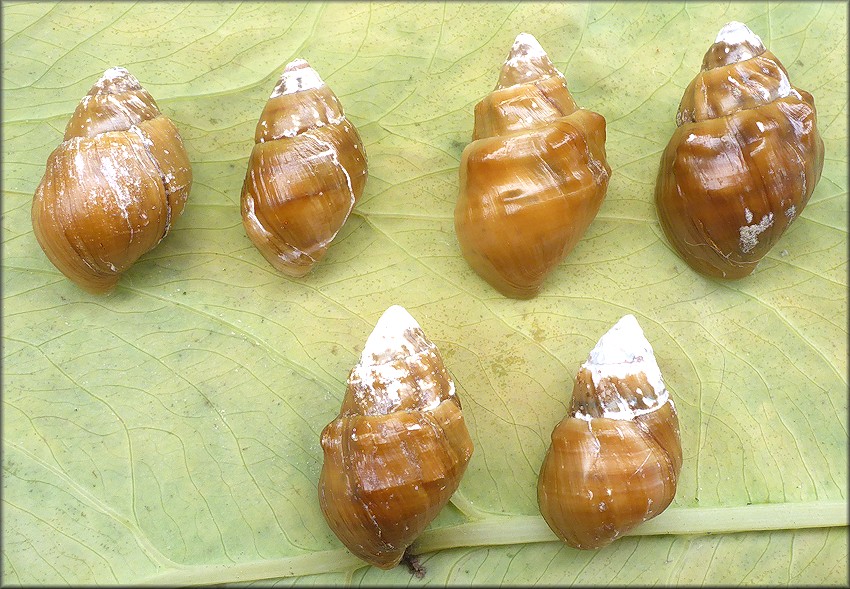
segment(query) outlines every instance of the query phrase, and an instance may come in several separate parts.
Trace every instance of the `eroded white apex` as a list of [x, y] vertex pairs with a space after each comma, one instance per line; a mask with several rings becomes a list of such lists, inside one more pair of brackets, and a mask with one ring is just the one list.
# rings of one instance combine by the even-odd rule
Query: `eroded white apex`
[[524, 32], [519, 34], [516, 38], [509, 55], [508, 61], [515, 60], [527, 60], [533, 58], [538, 58], [547, 57], [547, 54], [540, 44], [533, 35]]
[[119, 66], [114, 66], [109, 68], [104, 72], [99, 81], [109, 81], [118, 78], [127, 77], [131, 75], [127, 69], [123, 67]]
[[297, 59], [287, 64], [277, 85], [269, 98], [274, 98], [279, 96], [316, 88], [323, 86], [324, 82], [316, 71], [303, 59]]
[[113, 66], [106, 70], [93, 86], [97, 90], [103, 90], [109, 88], [113, 88], [116, 83], [126, 88], [136, 88], [141, 86], [136, 77], [131, 74], [126, 68], [118, 66]]
[[367, 340], [361, 356], [361, 363], [369, 363], [374, 356], [383, 357], [387, 352], [391, 353], [405, 351], [409, 353], [415, 353], [413, 346], [406, 334], [407, 330], [422, 330], [414, 318], [402, 307], [394, 304], [383, 313]]
[[623, 317], [605, 334], [601, 338], [591, 352], [583, 367], [591, 371], [594, 385], [598, 387], [601, 380], [607, 377], [624, 378], [629, 375], [644, 373], [656, 396], [660, 398], [665, 389], [662, 377], [652, 348], [634, 316], [629, 314]]
[[562, 76], [539, 43], [533, 36], [527, 33], [520, 33], [516, 38], [505, 62], [501, 69], [496, 91], [520, 84], [532, 83], [536, 80], [552, 76]]
[[731, 21], [724, 26], [719, 32], [715, 40], [715, 44], [722, 42], [728, 45], [738, 45], [747, 42], [755, 47], [764, 47], [759, 36], [757, 35], [743, 23], [736, 21]]

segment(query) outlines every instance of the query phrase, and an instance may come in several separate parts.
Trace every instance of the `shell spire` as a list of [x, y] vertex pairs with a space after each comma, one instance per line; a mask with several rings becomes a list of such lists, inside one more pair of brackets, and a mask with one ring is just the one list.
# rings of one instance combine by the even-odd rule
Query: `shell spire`
[[319, 88], [325, 85], [318, 73], [312, 68], [306, 60], [299, 58], [286, 65], [281, 75], [278, 83], [271, 94], [269, 98], [275, 98], [279, 96]]
[[732, 21], [722, 27], [715, 39], [715, 43], [709, 49], [704, 58], [702, 69], [705, 70], [744, 61], [765, 53], [766, 49], [759, 36], [743, 23], [736, 21]]
[[138, 79], [125, 68], [120, 66], [113, 66], [104, 71], [101, 77], [92, 87], [89, 94], [115, 94], [123, 92], [140, 90], [142, 87]]
[[504, 89], [520, 84], [527, 83], [547, 77], [554, 76], [562, 77], [562, 75], [553, 64], [545, 51], [533, 35], [526, 33], [520, 33], [517, 37], [501, 70], [496, 90]]
[[744, 23], [737, 21], [730, 21], [720, 29], [715, 39], [715, 43], [724, 43], [728, 45], [735, 45], [748, 44], [755, 47], [760, 47], [762, 53], [764, 51], [764, 47], [760, 37], [756, 34]]
[[350, 373], [348, 390], [351, 395], [351, 401], [362, 414], [387, 414], [404, 408], [431, 409], [454, 395], [454, 384], [444, 366], [437, 347], [430, 341], [414, 318], [402, 306], [393, 306], [384, 312], [367, 340], [359, 362]]
[[[599, 341], [581, 368], [589, 371], [596, 395], [591, 395], [589, 387], [583, 388], [574, 394], [571, 408], [576, 415], [614, 419], [632, 419], [637, 415], [658, 409], [669, 399], [653, 350], [634, 316], [630, 314], [621, 318]], [[623, 380], [630, 376], [635, 376], [643, 374], [650, 387], [638, 387], [636, 391], [626, 390], [627, 395], [623, 395], [623, 390], [605, 385], [605, 380], [618, 379]]]
[[386, 569], [397, 566], [405, 551], [443, 507], [457, 488], [473, 451], [454, 386], [436, 347], [427, 337], [417, 322], [401, 306], [392, 306], [382, 315], [368, 339], [359, 362], [351, 371], [340, 414], [324, 428], [321, 437], [324, 460], [319, 482], [319, 500], [326, 521], [337, 536], [354, 554], [375, 566]]
[[360, 364], [374, 363], [378, 361], [386, 361], [398, 355], [409, 355], [422, 352], [427, 346], [421, 327], [406, 309], [398, 305], [393, 305], [382, 314], [367, 340], [361, 355]]

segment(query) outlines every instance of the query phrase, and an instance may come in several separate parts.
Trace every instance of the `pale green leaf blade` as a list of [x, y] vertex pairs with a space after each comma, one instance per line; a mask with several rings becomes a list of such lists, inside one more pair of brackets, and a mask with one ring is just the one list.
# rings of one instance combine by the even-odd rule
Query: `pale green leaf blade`
[[[376, 319], [389, 304], [404, 304], [438, 345], [457, 384], [476, 449], [459, 491], [420, 542], [429, 583], [847, 584], [847, 12], [844, 3], [722, 4], [552, 3], [66, 3], [3, 3], [3, 582], [10, 584], [257, 582], [261, 584], [418, 583], [403, 567], [387, 572], [367, 567], [345, 551], [322, 519], [315, 492], [322, 456], [318, 435], [338, 411], [347, 375]], [[806, 209], [751, 278], [724, 284], [696, 275], [670, 249], [658, 224], [652, 198], [659, 157], [674, 127], [678, 101], [719, 28], [729, 20], [745, 21], [783, 62], [794, 84], [814, 94], [827, 155], [822, 178]], [[614, 171], [605, 202], [585, 237], [532, 301], [505, 300], [472, 272], [461, 256], [452, 225], [460, 154], [471, 137], [473, 106], [490, 90], [515, 35], [533, 32], [563, 72], [578, 103], [606, 116], [608, 161]], [[31, 198], [75, 105], [105, 68], [122, 64], [137, 76], [182, 132], [196, 179], [186, 210], [163, 243], [140, 260], [106, 298], [84, 294], [51, 266], [32, 235]], [[627, 312], [636, 314], [653, 346], [680, 413], [685, 461], [676, 500], [668, 512], [601, 552], [579, 552], [553, 541], [536, 508], [536, 478], [552, 429], [565, 412], [576, 370], [600, 335]], [[367, 146], [370, 176], [363, 198], [319, 267], [302, 280], [279, 276], [255, 250], [242, 229], [238, 201], [257, 118], [284, 64], [297, 57], [307, 58], [337, 94]]]

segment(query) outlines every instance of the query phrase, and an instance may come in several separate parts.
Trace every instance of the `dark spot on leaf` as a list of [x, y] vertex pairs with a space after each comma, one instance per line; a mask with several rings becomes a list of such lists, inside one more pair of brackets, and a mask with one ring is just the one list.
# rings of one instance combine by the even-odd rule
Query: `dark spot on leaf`
[[411, 575], [416, 577], [418, 579], [422, 579], [426, 576], [427, 570], [421, 563], [418, 556], [410, 553], [408, 548], [405, 552], [401, 562], [406, 565]]

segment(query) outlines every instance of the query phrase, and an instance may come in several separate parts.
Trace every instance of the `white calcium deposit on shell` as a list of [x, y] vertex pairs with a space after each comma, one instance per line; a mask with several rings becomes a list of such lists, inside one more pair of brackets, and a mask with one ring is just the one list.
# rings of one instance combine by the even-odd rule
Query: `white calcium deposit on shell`
[[724, 26], [719, 32], [714, 43], [725, 43], [728, 45], [737, 45], [747, 42], [755, 48], [764, 48], [762, 41], [758, 35], [757, 35], [743, 23], [736, 21], [731, 21]]
[[119, 78], [132, 76], [126, 68], [118, 66], [114, 66], [109, 68], [104, 72], [99, 81], [100, 82], [110, 81]]
[[279, 96], [298, 92], [309, 89], [318, 88], [324, 85], [323, 81], [315, 70], [303, 59], [297, 59], [286, 66], [277, 85], [269, 98], [275, 98]]
[[421, 330], [420, 326], [412, 316], [402, 307], [394, 304], [383, 313], [367, 340], [360, 360], [361, 364], [373, 362], [373, 355], [380, 357], [391, 351], [395, 354], [402, 353], [409, 355], [414, 354], [421, 350], [416, 350], [405, 334], [409, 330]]
[[526, 33], [520, 33], [516, 38], [508, 58], [505, 64], [515, 67], [520, 63], [529, 61], [535, 58], [548, 60], [548, 55], [533, 35]]
[[645, 395], [643, 403], [650, 405], [646, 409], [630, 409], [625, 401], [618, 412], [606, 411], [603, 417], [617, 419], [630, 419], [637, 415], [655, 410], [669, 400], [653, 350], [634, 316], [629, 314], [623, 317], [605, 334], [601, 338], [590, 354], [587, 361], [581, 367], [590, 370], [594, 386], [598, 387], [603, 378], [624, 378], [630, 375], [644, 373], [655, 394], [656, 400], [650, 395]]
[[742, 253], [748, 253], [755, 248], [758, 243], [759, 235], [769, 228], [773, 223], [773, 213], [770, 213], [762, 217], [761, 221], [757, 224], [740, 227], [739, 231], [740, 239], [740, 249]]
[[141, 86], [140, 82], [126, 68], [118, 66], [113, 66], [106, 70], [101, 77], [95, 84], [94, 87], [98, 89], [98, 92], [106, 87], [108, 83], [117, 79], [124, 78], [131, 87], [136, 88], [136, 87], [140, 88]]
[[540, 70], [550, 70], [556, 72], [558, 76], [563, 77], [562, 75], [552, 63], [547, 54], [535, 37], [527, 33], [520, 33], [516, 38], [504, 66], [523, 73], [524, 78], [539, 76]]
[[[407, 362], [421, 363], [436, 351], [436, 346], [428, 341], [411, 341], [407, 335], [411, 331], [421, 332], [421, 328], [414, 318], [401, 306], [395, 305], [387, 309], [381, 317], [367, 340], [359, 362], [353, 370], [350, 379], [362, 382], [366, 387], [358, 387], [358, 394], [371, 397], [368, 400], [379, 413], [387, 413], [395, 409], [401, 401], [399, 394], [404, 386], [402, 381], [408, 375], [407, 368], [401, 370], [395, 361], [401, 356], [407, 358]], [[438, 380], [427, 378], [417, 383], [423, 392], [438, 386]], [[435, 394], [431, 403], [421, 409], [432, 410], [440, 403], [440, 394]], [[382, 385], [383, 395], [379, 397], [373, 393], [375, 383]], [[454, 395], [454, 383], [450, 381], [449, 396]]]

